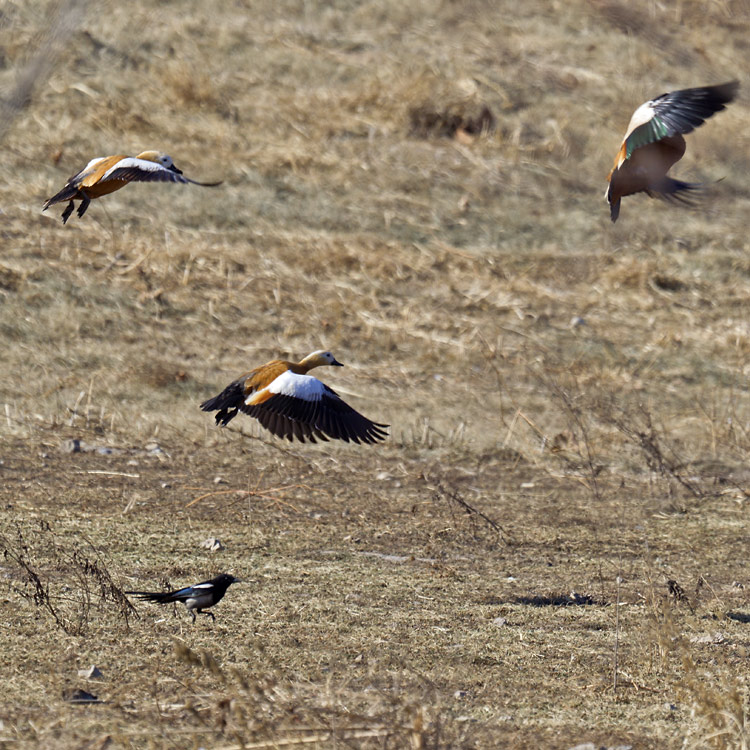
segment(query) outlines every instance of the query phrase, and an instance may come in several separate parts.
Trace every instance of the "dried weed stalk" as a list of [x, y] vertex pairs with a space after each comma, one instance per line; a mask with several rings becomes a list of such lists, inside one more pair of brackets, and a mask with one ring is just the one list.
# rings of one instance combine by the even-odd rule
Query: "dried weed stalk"
[[[0, 547], [4, 559], [16, 566], [23, 584], [15, 589], [16, 593], [46, 611], [61, 630], [70, 635], [83, 635], [88, 628], [92, 615], [92, 609], [99, 605], [112, 605], [117, 617], [124, 620], [126, 628], [135, 611], [121, 588], [113, 579], [99, 553], [90, 541], [83, 537], [84, 547], [63, 541], [46, 521], [41, 520], [32, 542], [24, 534], [20, 525], [16, 525], [15, 539], [0, 535]], [[52, 581], [43, 567], [69, 578], [67, 582]], [[45, 562], [40, 561], [43, 555], [48, 558]]]
[[692, 705], [692, 712], [697, 725], [684, 744], [686, 750], [710, 749], [719, 750], [747, 750], [750, 745], [750, 729], [748, 725], [748, 716], [745, 700], [737, 685], [726, 681], [720, 686], [712, 686], [698, 671], [690, 653], [685, 644], [681, 643], [682, 656], [685, 675], [682, 686]]
[[[434, 704], [434, 686], [426, 685], [427, 695], [416, 697], [414, 691], [408, 691], [410, 698], [406, 700], [399, 684], [367, 691], [367, 706], [357, 707], [349, 695], [346, 700], [337, 692], [346, 691], [347, 685], [337, 689], [330, 686], [324, 695], [304, 696], [305, 686], [282, 681], [275, 674], [247, 674], [238, 669], [224, 669], [213, 655], [205, 650], [195, 651], [181, 641], [175, 641], [175, 658], [199, 671], [194, 683], [180, 680], [191, 693], [185, 706], [202, 725], [220, 733], [224, 738], [238, 744], [224, 746], [224, 750], [239, 750], [244, 747], [263, 748], [306, 746], [339, 746], [393, 750], [404, 748], [421, 749], [443, 747], [443, 725], [439, 711], [428, 710], [426, 704]], [[198, 683], [202, 680], [200, 673], [221, 687], [208, 696]]]
[[[186, 509], [191, 507], [207, 498], [212, 498], [220, 496], [236, 496], [235, 500], [228, 504], [230, 507], [238, 501], [250, 498], [260, 498], [268, 501], [268, 507], [274, 506], [283, 513], [287, 509], [299, 514], [301, 510], [293, 504], [283, 499], [284, 494], [291, 490], [303, 490], [310, 494], [317, 490], [305, 484], [293, 484], [261, 489], [259, 480], [254, 490], [247, 490], [231, 489], [215, 491], [205, 491], [185, 505]], [[189, 490], [202, 490], [205, 488], [193, 487], [185, 487]]]
[[537, 381], [550, 393], [552, 402], [557, 403], [566, 421], [566, 429], [551, 439], [541, 429], [530, 423], [544, 443], [558, 459], [565, 463], [566, 471], [576, 473], [597, 501], [605, 499], [606, 490], [599, 476], [606, 465], [616, 465], [616, 455], [603, 455], [601, 446], [605, 444], [601, 434], [611, 427], [625, 439], [627, 444], [634, 446], [644, 461], [648, 471], [665, 482], [667, 495], [671, 500], [675, 495], [675, 484], [680, 485], [697, 499], [705, 498], [705, 493], [688, 472], [689, 462], [680, 456], [674, 441], [669, 438], [666, 428], [658, 428], [649, 408], [641, 402], [630, 409], [615, 403], [612, 394], [593, 394], [589, 396], [581, 386], [566, 387], [546, 375], [536, 374]]
[[680, 689], [690, 703], [695, 725], [683, 744], [686, 750], [710, 749], [715, 750], [747, 750], [750, 745], [750, 730], [746, 699], [735, 681], [725, 675], [721, 676], [718, 684], [712, 684], [711, 675], [706, 673], [704, 668], [699, 669], [687, 642], [684, 638], [676, 638], [675, 649], [680, 654], [684, 673], [680, 683]]
[[469, 519], [474, 539], [479, 539], [481, 526], [490, 530], [491, 534], [503, 541], [507, 541], [509, 537], [508, 533], [496, 522], [484, 513], [468, 503], [457, 489], [446, 487], [442, 481], [438, 480], [436, 490], [433, 495], [433, 500], [438, 503], [446, 499], [452, 514], [457, 511]]
[[40, 30], [34, 47], [24, 65], [17, 70], [15, 86], [11, 90], [0, 97], [0, 142], [4, 137], [16, 118], [30, 105], [34, 89], [49, 76], [59, 55], [84, 18], [87, 0], [63, 0], [53, 5], [47, 22]]
[[548, 375], [532, 370], [532, 375], [541, 387], [550, 394], [550, 403], [558, 405], [565, 421], [565, 429], [558, 432], [552, 437], [519, 409], [517, 416], [527, 423], [541, 443], [542, 448], [548, 449], [549, 453], [564, 465], [566, 474], [574, 476], [589, 490], [597, 502], [605, 500], [605, 488], [599, 477], [606, 464], [595, 448], [596, 441], [592, 433], [592, 428], [596, 423], [596, 413], [591, 403], [584, 397], [584, 389], [574, 382], [574, 388], [565, 387]]
[[697, 499], [702, 499], [706, 495], [697, 484], [689, 478], [686, 472], [686, 462], [678, 455], [674, 444], [669, 442], [665, 430], [659, 431], [654, 425], [651, 413], [645, 405], [640, 404], [635, 415], [620, 409], [610, 409], [604, 416], [628, 441], [639, 449], [650, 471], [665, 479], [669, 498], [673, 497], [673, 482], [677, 482]]
[[575, 444], [579, 446], [578, 452], [585, 475], [586, 485], [590, 490], [595, 500], [600, 501], [604, 499], [604, 490], [598, 478], [603, 466], [593, 447], [593, 442], [590, 436], [589, 427], [589, 419], [577, 402], [579, 399], [557, 383], [545, 378], [543, 380], [552, 395], [562, 407], [568, 421], [570, 432], [574, 435]]
[[[647, 573], [649, 587], [647, 615], [653, 639], [657, 647], [662, 671], [668, 667], [673, 656], [677, 657], [682, 668], [675, 678], [675, 686], [689, 704], [694, 722], [682, 746], [688, 750], [747, 750], [750, 745], [750, 732], [746, 702], [736, 682], [725, 674], [721, 675], [718, 684], [714, 684], [713, 675], [706, 671], [705, 665], [698, 666], [690, 643], [681, 632], [674, 613], [686, 605], [693, 615], [696, 609], [681, 585], [673, 579], [666, 581], [666, 593], [659, 593], [651, 575]], [[698, 589], [703, 585], [701, 576], [698, 583]]]

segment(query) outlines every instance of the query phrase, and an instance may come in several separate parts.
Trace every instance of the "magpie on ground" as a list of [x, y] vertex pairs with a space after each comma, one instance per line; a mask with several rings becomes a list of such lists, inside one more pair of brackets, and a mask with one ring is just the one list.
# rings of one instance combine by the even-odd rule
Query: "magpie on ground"
[[135, 596], [142, 600], [163, 604], [174, 602], [183, 602], [192, 617], [192, 622], [196, 621], [196, 612], [205, 614], [215, 620], [214, 613], [203, 611], [217, 604], [222, 598], [230, 585], [242, 581], [228, 574], [221, 574], [210, 580], [165, 593], [136, 591], [125, 591], [124, 593]]

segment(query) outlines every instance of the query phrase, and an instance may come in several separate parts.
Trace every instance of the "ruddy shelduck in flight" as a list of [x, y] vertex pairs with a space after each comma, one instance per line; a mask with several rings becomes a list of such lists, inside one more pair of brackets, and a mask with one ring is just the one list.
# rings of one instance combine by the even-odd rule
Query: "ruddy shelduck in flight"
[[220, 185], [222, 182], [198, 182], [183, 176], [182, 171], [175, 166], [171, 157], [163, 153], [155, 151], [145, 151], [134, 157], [118, 155], [93, 159], [80, 171], [70, 178], [64, 188], [44, 203], [43, 211], [53, 204], [68, 201], [68, 204], [61, 216], [64, 224], [73, 212], [75, 199], [81, 201], [77, 211], [78, 218], [82, 217], [86, 211], [91, 200], [113, 192], [132, 182], [172, 182], [187, 183], [210, 187]]
[[641, 105], [634, 113], [608, 178], [609, 184], [606, 196], [609, 203], [612, 223], [618, 219], [621, 197], [644, 191], [648, 196], [688, 203], [689, 192], [700, 188], [701, 184], [684, 182], [667, 176], [667, 172], [685, 154], [686, 144], [683, 136], [691, 132], [711, 116], [720, 111], [735, 98], [739, 85], [736, 80], [719, 85], [685, 89], [661, 95]]
[[374, 443], [385, 439], [388, 425], [372, 422], [348, 405], [330, 388], [314, 377], [307, 374], [311, 369], [321, 366], [343, 366], [330, 352], [319, 350], [308, 355], [298, 363], [280, 360], [273, 360], [244, 374], [228, 386], [218, 395], [200, 404], [203, 411], [216, 411], [216, 425], [225, 426], [241, 411], [257, 419], [261, 425], [278, 437], [316, 443], [316, 438], [326, 441], [330, 438], [359, 443]]

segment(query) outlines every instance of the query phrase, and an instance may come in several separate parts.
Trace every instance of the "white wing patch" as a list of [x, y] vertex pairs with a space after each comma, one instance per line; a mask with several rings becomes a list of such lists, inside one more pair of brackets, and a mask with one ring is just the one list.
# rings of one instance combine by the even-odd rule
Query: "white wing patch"
[[654, 115], [653, 101], [648, 101], [640, 106], [634, 113], [629, 124], [626, 134], [624, 138], [625, 140], [632, 134], [634, 130], [650, 121]]
[[[322, 382], [311, 376], [307, 375], [300, 375], [287, 370], [268, 385], [265, 390], [271, 393], [289, 396], [309, 401], [320, 401], [326, 390]], [[252, 399], [248, 399], [245, 403], [250, 403]]]
[[204, 589], [209, 590], [213, 588], [215, 586], [211, 583], [205, 583], [201, 584], [198, 584], [191, 587], [194, 590], [200, 589]]
[[102, 181], [106, 180], [115, 170], [133, 168], [146, 172], [169, 171], [159, 163], [133, 157], [127, 157], [122, 159], [109, 169], [101, 178]]

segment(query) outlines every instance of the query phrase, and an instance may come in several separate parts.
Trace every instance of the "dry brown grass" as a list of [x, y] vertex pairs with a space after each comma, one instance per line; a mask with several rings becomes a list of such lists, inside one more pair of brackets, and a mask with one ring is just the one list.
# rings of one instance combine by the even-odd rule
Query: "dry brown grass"
[[[89, 3], [63, 50], [51, 49], [23, 106], [1, 111], [6, 179], [1, 187], [0, 334], [6, 373], [0, 385], [2, 617], [6, 669], [0, 739], [21, 747], [151, 747], [566, 748], [582, 742], [643, 748], [739, 748], [747, 746], [746, 522], [750, 444], [747, 199], [750, 194], [746, 95], [694, 135], [677, 173], [713, 184], [700, 208], [689, 212], [640, 197], [627, 199], [614, 228], [602, 197], [605, 175], [634, 106], [663, 90], [749, 76], [747, 2], [641, 2], [197, 3], [179, 3]], [[391, 440], [378, 447], [281, 444], [241, 418], [220, 432], [196, 405], [246, 367], [278, 355], [301, 356], [324, 345], [348, 366], [324, 379], [368, 416], [391, 424]], [[40, 214], [41, 203], [93, 155], [164, 148], [191, 177], [226, 181], [219, 190], [139, 185], [106, 197], [63, 227], [55, 210]], [[139, 605], [135, 619], [119, 596], [123, 589], [185, 584], [227, 569], [250, 583], [232, 588], [211, 621], [191, 626], [184, 612]], [[54, 21], [62, 3], [8, 2], [0, 14], [1, 88], [11, 92]], [[77, 688], [95, 693], [104, 703], [73, 706], [62, 697]], [[104, 674], [98, 682], [77, 675], [94, 662]], [[200, 545], [217, 536], [226, 548], [213, 554]]]

